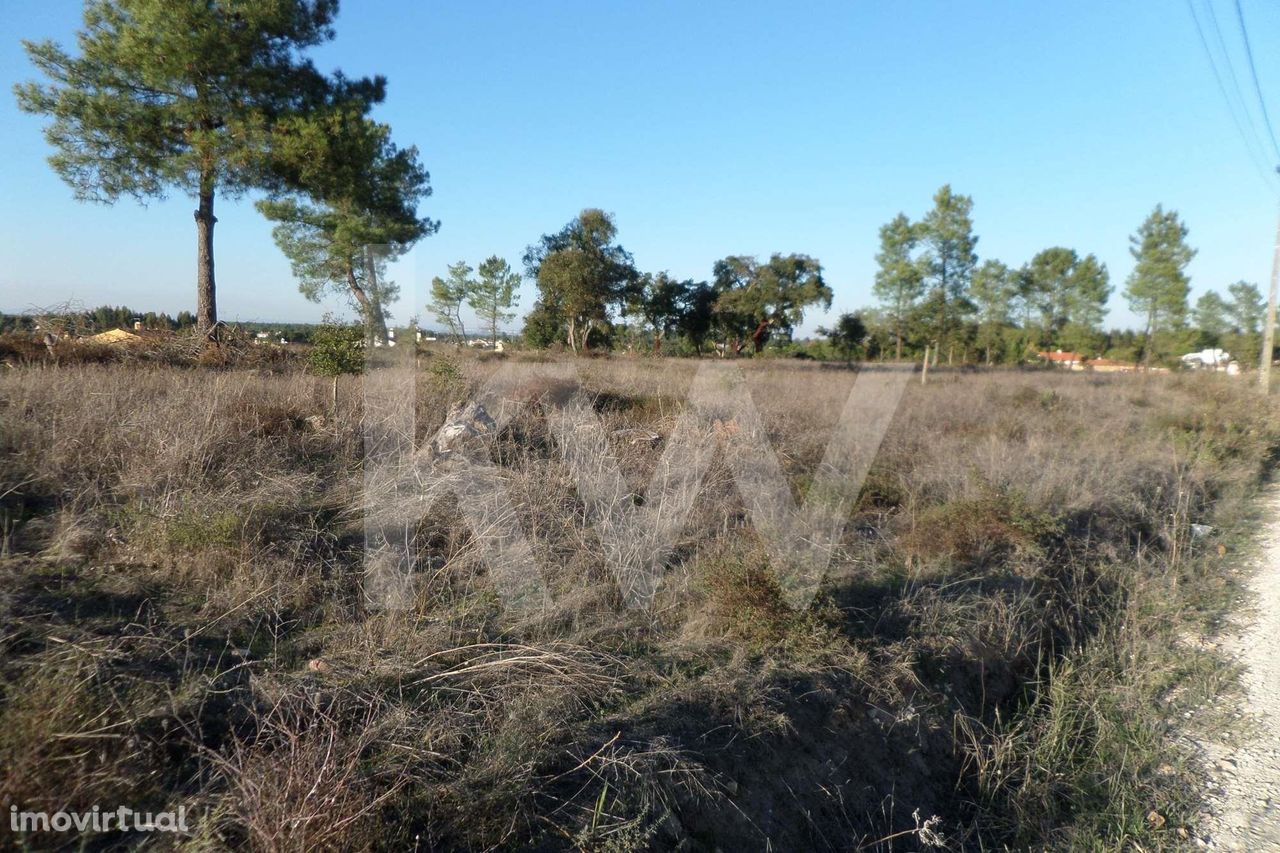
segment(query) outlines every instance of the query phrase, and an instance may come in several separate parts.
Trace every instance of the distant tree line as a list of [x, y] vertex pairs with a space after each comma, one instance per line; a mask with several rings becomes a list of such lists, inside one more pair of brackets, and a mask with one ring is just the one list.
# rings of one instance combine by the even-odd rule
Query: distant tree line
[[636, 268], [632, 255], [617, 242], [617, 230], [612, 216], [599, 209], [587, 209], [557, 232], [545, 235], [524, 252], [525, 273], [537, 286], [538, 298], [525, 320], [523, 339], [534, 348], [561, 345], [576, 353], [618, 345], [634, 347], [643, 340], [658, 354], [675, 338], [692, 353], [702, 353], [710, 344], [721, 353], [761, 352], [771, 340], [788, 340], [808, 308], [817, 305], [829, 308], [833, 297], [818, 260], [802, 254], [774, 254], [766, 260], [748, 256], [729, 256], [715, 263], [711, 281], [677, 280], [667, 272], [643, 273]]
[[[934, 195], [932, 208], [916, 221], [901, 213], [881, 227], [873, 291], [876, 307], [840, 315], [831, 328], [819, 329], [820, 341], [798, 342], [792, 338], [807, 309], [831, 307], [832, 294], [819, 261], [809, 255], [776, 253], [765, 259], [731, 255], [714, 263], [710, 280], [676, 279], [666, 272], [642, 273], [618, 240], [612, 215], [589, 208], [557, 232], [545, 235], [525, 251], [525, 275], [537, 285], [538, 297], [524, 321], [523, 338], [532, 347], [562, 346], [577, 354], [593, 348], [651, 348], [653, 352], [700, 354], [711, 349], [725, 356], [779, 352], [830, 358], [919, 359], [927, 347], [935, 363], [1016, 364], [1034, 360], [1041, 351], [1064, 350], [1152, 365], [1193, 349], [1222, 347], [1247, 366], [1259, 360], [1264, 312], [1258, 287], [1243, 281], [1229, 285], [1225, 297], [1209, 291], [1190, 309], [1187, 267], [1196, 253], [1187, 243], [1188, 230], [1176, 213], [1158, 205], [1130, 238], [1134, 267], [1121, 293], [1144, 324], [1138, 331], [1105, 330], [1106, 304], [1113, 290], [1108, 269], [1095, 255], [1059, 245], [1044, 249], [1017, 268], [994, 258], [979, 259], [972, 218], [973, 200], [944, 186]], [[465, 290], [470, 268], [462, 264], [451, 267], [449, 280], [436, 279], [440, 293], [454, 298], [436, 298], [437, 315], [461, 332], [457, 293]]]
[[[320, 73], [306, 52], [333, 39], [337, 0], [264, 0], [258, 3], [173, 3], [166, 0], [87, 0], [75, 54], [51, 41], [23, 43], [42, 79], [14, 87], [20, 109], [46, 117], [51, 166], [80, 200], [110, 203], [128, 195], [144, 201], [177, 189], [196, 201], [196, 326], [207, 331], [217, 323], [214, 253], [215, 199], [253, 193], [305, 296], [318, 302], [327, 292], [345, 295], [364, 323], [366, 339], [386, 338], [387, 306], [399, 295], [386, 267], [440, 225], [417, 211], [432, 189], [415, 147], [397, 147], [388, 126], [370, 117], [386, 96], [386, 79]], [[1130, 238], [1135, 267], [1122, 292], [1144, 326], [1136, 337], [1103, 331], [1106, 303], [1113, 289], [1108, 270], [1095, 254], [1052, 245], [1018, 266], [978, 255], [970, 197], [943, 186], [918, 220], [901, 213], [880, 228], [873, 308], [842, 317], [824, 332], [824, 345], [839, 357], [918, 359], [925, 350], [948, 363], [1018, 363], [1055, 348], [1158, 362], [1194, 346], [1224, 346], [1245, 364], [1259, 358], [1261, 323], [1257, 287], [1240, 281], [1189, 306], [1187, 229], [1176, 213], [1157, 207]], [[655, 352], [765, 355], [799, 347], [793, 337], [808, 310], [830, 308], [834, 296], [819, 260], [807, 254], [731, 255], [714, 262], [707, 280], [679, 279], [664, 271], [642, 272], [618, 239], [615, 219], [600, 209], [590, 209], [527, 248], [522, 271], [539, 293], [524, 322], [523, 337], [532, 346], [563, 346], [576, 354], [603, 347], [650, 348]], [[460, 261], [432, 283], [431, 312], [458, 338], [466, 337], [461, 308], [470, 308], [490, 341], [513, 316], [521, 275], [495, 255], [475, 266]], [[155, 324], [182, 326], [188, 321], [151, 315]]]
[[[149, 311], [145, 312], [137, 311], [126, 306], [104, 306], [80, 311], [58, 311], [60, 318], [74, 320], [73, 327], [102, 331], [119, 328], [132, 330], [137, 322], [146, 330], [175, 331], [191, 328], [196, 325], [196, 317], [190, 311], [180, 311], [176, 318], [162, 312]], [[37, 314], [0, 314], [0, 333], [35, 331], [40, 320]]]

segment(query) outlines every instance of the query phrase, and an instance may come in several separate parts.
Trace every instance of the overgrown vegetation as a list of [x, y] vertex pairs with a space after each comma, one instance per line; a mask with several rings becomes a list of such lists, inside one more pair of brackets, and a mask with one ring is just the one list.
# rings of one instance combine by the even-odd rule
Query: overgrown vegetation
[[[0, 800], [31, 810], [86, 809], [109, 802], [156, 810], [184, 805], [196, 818], [197, 846], [269, 850], [340, 849], [1155, 849], [1179, 847], [1196, 827], [1196, 767], [1173, 727], [1230, 683], [1229, 669], [1188, 638], [1209, 627], [1234, 595], [1224, 569], [1250, 519], [1246, 504], [1280, 438], [1271, 405], [1223, 376], [1096, 376], [1037, 373], [939, 374], [929, 386], [911, 385], [871, 471], [820, 594], [806, 610], [791, 610], [720, 454], [713, 462], [650, 611], [623, 607], [546, 414], [573, 393], [586, 394], [607, 429], [645, 429], [669, 437], [697, 366], [687, 361], [582, 361], [579, 382], [528, 382], [508, 398], [521, 408], [481, 447], [500, 473], [553, 596], [536, 612], [505, 610], [464, 504], [447, 495], [424, 509], [410, 536], [418, 567], [411, 608], [372, 610], [364, 594], [360, 393], [345, 393], [331, 406], [328, 382], [302, 372], [184, 369], [149, 363], [10, 368], [0, 375], [0, 569], [5, 616], [0, 643]], [[817, 465], [856, 374], [812, 364], [750, 363], [746, 380], [783, 469], [801, 493]], [[426, 445], [452, 405], [470, 397], [501, 363], [428, 356], [417, 380], [417, 443]], [[643, 490], [662, 443], [618, 441], [613, 448], [631, 489]]]

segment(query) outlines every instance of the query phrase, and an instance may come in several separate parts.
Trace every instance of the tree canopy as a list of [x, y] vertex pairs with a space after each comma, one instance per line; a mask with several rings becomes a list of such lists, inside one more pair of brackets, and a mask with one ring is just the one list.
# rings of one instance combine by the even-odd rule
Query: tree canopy
[[466, 300], [482, 323], [488, 328], [491, 343], [496, 345], [498, 338], [498, 325], [515, 317], [514, 312], [510, 310], [518, 300], [518, 287], [522, 277], [513, 270], [507, 261], [495, 255], [488, 258], [478, 265], [476, 278], [472, 280], [470, 290], [466, 295]]
[[1145, 318], [1144, 364], [1150, 365], [1162, 331], [1182, 325], [1185, 319], [1190, 286], [1186, 268], [1197, 252], [1186, 243], [1188, 230], [1175, 211], [1166, 211], [1158, 205], [1130, 239], [1130, 251], [1137, 264], [1126, 282], [1125, 295], [1132, 310]]
[[536, 281], [544, 308], [565, 319], [565, 341], [575, 353], [588, 349], [591, 332], [608, 327], [615, 307], [624, 304], [639, 278], [631, 255], [616, 242], [617, 229], [611, 216], [601, 209], [584, 209], [579, 216], [558, 232], [547, 235], [526, 250], [524, 261], [528, 275]]
[[895, 340], [895, 358], [901, 359], [904, 339], [916, 304], [924, 292], [923, 268], [914, 255], [919, 239], [919, 229], [913, 225], [905, 214], [899, 213], [895, 218], [880, 228], [880, 250], [876, 257], [878, 266], [872, 292], [883, 305], [885, 318], [892, 327]]
[[273, 128], [270, 161], [282, 184], [277, 194], [256, 204], [267, 219], [276, 223], [273, 238], [289, 260], [303, 295], [316, 302], [332, 289], [344, 290], [361, 313], [368, 335], [385, 340], [385, 306], [396, 297], [396, 288], [384, 276], [385, 264], [404, 254], [421, 238], [435, 232], [439, 224], [416, 213], [420, 201], [430, 195], [429, 175], [418, 162], [416, 148], [399, 149], [391, 140], [389, 127], [365, 117], [380, 92], [338, 85], [328, 105], [309, 114], [286, 117]]
[[739, 349], [743, 339], [750, 338], [755, 352], [760, 352], [771, 335], [781, 332], [787, 334], [803, 320], [805, 309], [815, 305], [830, 308], [833, 293], [822, 277], [822, 269], [817, 260], [802, 254], [774, 254], [763, 264], [749, 256], [729, 256], [714, 265], [714, 283], [717, 293], [715, 311]]
[[330, 84], [300, 53], [331, 38], [337, 0], [214, 0], [204, 3], [175, 3], [164, 0], [89, 0], [85, 6], [77, 56], [51, 41], [23, 42], [29, 57], [49, 81], [20, 83], [15, 89], [20, 109], [52, 118], [44, 133], [54, 150], [49, 162], [79, 199], [112, 203], [122, 196], [159, 199], [175, 188], [197, 199], [197, 313], [199, 326], [207, 331], [217, 320], [213, 254], [214, 198], [276, 185], [265, 158], [273, 128], [283, 117], [305, 111], [324, 97]]

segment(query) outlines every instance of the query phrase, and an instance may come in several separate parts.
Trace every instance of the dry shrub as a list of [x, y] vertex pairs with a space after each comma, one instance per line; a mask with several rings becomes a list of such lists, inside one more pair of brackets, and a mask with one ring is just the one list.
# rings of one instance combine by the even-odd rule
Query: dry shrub
[[225, 791], [218, 804], [224, 820], [223, 839], [261, 851], [364, 850], [378, 845], [377, 831], [382, 822], [380, 812], [409, 782], [403, 758], [378, 768], [371, 758], [385, 744], [392, 720], [373, 703], [352, 695], [330, 700], [308, 693], [286, 697], [259, 714], [252, 736], [234, 739], [224, 751], [210, 756]]
[[[1046, 373], [937, 374], [928, 386], [909, 385], [815, 603], [800, 613], [788, 607], [725, 459], [736, 439], [729, 428], [664, 572], [653, 611], [630, 610], [616, 586], [599, 529], [546, 416], [576, 394], [591, 402], [625, 482], [617, 499], [637, 507], [698, 366], [688, 361], [600, 359], [580, 362], [578, 379], [532, 378], [493, 405], [515, 407], [505, 428], [479, 446], [502, 480], [552, 600], [530, 614], [507, 610], [488, 574], [485, 530], [471, 530], [456, 496], [435, 494], [405, 526], [405, 544], [416, 558], [415, 594], [407, 611], [374, 611], [363, 595], [362, 377], [345, 378], [334, 410], [321, 383], [304, 373], [168, 367], [157, 362], [14, 368], [0, 374], [0, 504], [15, 585], [2, 599], [14, 614], [0, 656], [8, 680], [0, 731], [32, 733], [36, 749], [10, 737], [6, 765], [40, 770], [3, 781], [33, 803], [110, 794], [224, 804], [220, 843], [270, 849], [372, 847], [434, 849], [691, 847], [828, 849], [847, 839], [917, 839], [913, 810], [941, 815], [958, 846], [1160, 846], [1169, 838], [1110, 820], [1104, 801], [1131, 804], [1158, 789], [1142, 774], [1166, 732], [1157, 696], [1189, 671], [1159, 649], [1178, 627], [1213, 614], [1232, 594], [1216, 555], [1279, 440], [1271, 406], [1219, 377], [1093, 377]], [[802, 500], [857, 374], [782, 361], [743, 363], [747, 387], [797, 501]], [[439, 347], [421, 360], [414, 440], [420, 445], [502, 365]], [[172, 728], [164, 748], [212, 763], [156, 777], [115, 746], [62, 763], [51, 759], [84, 751], [79, 735], [165, 716], [199, 721]], [[139, 630], [165, 655], [130, 651], [135, 681], [183, 694], [168, 708], [102, 691], [96, 642]], [[62, 638], [95, 651], [82, 659], [51, 655], [38, 622], [54, 612]], [[108, 611], [89, 607], [108, 582], [136, 588]], [[621, 550], [643, 548], [648, 531], [616, 529]], [[631, 444], [613, 430], [657, 431], [659, 442]], [[1210, 539], [1192, 537], [1193, 523], [1217, 527]]]
[[767, 556], [758, 549], [728, 548], [724, 552], [700, 559], [698, 572], [706, 597], [706, 615], [710, 630], [728, 638], [747, 641], [753, 644], [772, 644], [781, 641], [797, 624], [799, 614], [787, 604]]
[[1042, 542], [1057, 532], [1058, 526], [1050, 515], [1030, 509], [1017, 493], [994, 493], [982, 497], [959, 500], [922, 509], [912, 520], [910, 528], [898, 538], [898, 547], [907, 560], [947, 560], [964, 565], [977, 566], [1005, 562], [1013, 565], [1020, 558], [1037, 553]]

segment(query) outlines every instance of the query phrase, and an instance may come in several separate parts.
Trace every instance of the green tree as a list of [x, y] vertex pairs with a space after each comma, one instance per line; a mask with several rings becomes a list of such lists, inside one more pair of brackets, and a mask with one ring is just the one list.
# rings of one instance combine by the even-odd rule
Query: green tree
[[891, 326], [895, 340], [895, 358], [901, 360], [904, 339], [914, 307], [923, 293], [923, 270], [914, 255], [919, 239], [919, 228], [900, 212], [895, 218], [880, 228], [880, 250], [876, 257], [878, 266], [872, 292], [882, 304], [885, 321]]
[[332, 377], [331, 404], [336, 408], [338, 376], [345, 374], [353, 374], [362, 371], [365, 362], [364, 337], [361, 327], [338, 323], [330, 317], [326, 317], [324, 322], [314, 332], [311, 337], [312, 348], [309, 353], [308, 358], [311, 368], [321, 375]]
[[922, 317], [927, 338], [947, 345], [949, 364], [953, 359], [955, 345], [961, 342], [964, 319], [972, 312], [973, 307], [968, 294], [972, 273], [977, 263], [976, 246], [979, 238], [972, 233], [972, 197], [954, 194], [949, 185], [944, 185], [934, 196], [934, 205], [918, 226], [923, 256], [924, 281], [927, 297]]
[[548, 348], [564, 341], [567, 336], [567, 318], [554, 306], [548, 306], [540, 300], [536, 300], [530, 312], [525, 316], [522, 337], [527, 346], [540, 349]]
[[1192, 313], [1193, 323], [1201, 334], [1203, 343], [1209, 346], [1219, 346], [1232, 328], [1228, 316], [1228, 304], [1215, 291], [1209, 291], [1199, 296]]
[[714, 288], [706, 282], [697, 282], [684, 293], [677, 325], [678, 331], [694, 349], [696, 354], [701, 355], [705, 340], [713, 328], [715, 303], [717, 294]]
[[678, 281], [664, 271], [657, 274], [645, 274], [640, 277], [628, 311], [643, 318], [652, 330], [653, 338], [653, 351], [655, 355], [661, 354], [663, 342], [672, 331], [678, 327], [689, 295], [695, 285], [692, 280]]
[[817, 260], [802, 254], [783, 255], [776, 253], [763, 265], [750, 256], [732, 256], [717, 262], [714, 268], [717, 296], [715, 312], [720, 316], [735, 342], [735, 352], [739, 351], [744, 337], [749, 337], [756, 353], [760, 352], [772, 334], [788, 335], [803, 319], [804, 309], [814, 305], [830, 308], [833, 293], [823, 280], [821, 266]]
[[197, 314], [199, 328], [208, 331], [217, 321], [213, 244], [215, 194], [234, 195], [273, 184], [262, 157], [274, 121], [307, 108], [329, 88], [324, 78], [299, 53], [331, 38], [337, 0], [212, 0], [196, 3], [161, 0], [87, 0], [75, 57], [52, 41], [23, 43], [34, 64], [52, 82], [19, 84], [15, 89], [20, 109], [53, 118], [44, 135], [55, 150], [49, 162], [79, 199], [111, 203], [126, 195], [140, 200], [162, 197], [174, 187], [197, 199]]
[[1011, 314], [1018, 285], [1017, 276], [1009, 267], [997, 260], [987, 260], [973, 271], [970, 289], [970, 295], [975, 306], [978, 326], [976, 343], [983, 350], [985, 363], [989, 365], [993, 363], [993, 351], [1002, 343], [1004, 331], [1011, 321]]
[[1261, 335], [1265, 324], [1266, 304], [1257, 286], [1242, 280], [1228, 286], [1229, 299], [1226, 304], [1226, 312], [1231, 328], [1232, 336], [1229, 348], [1242, 364], [1256, 364], [1260, 362], [1262, 339]]
[[1079, 259], [1074, 250], [1061, 247], [1053, 247], [1038, 252], [1023, 270], [1030, 306], [1039, 313], [1039, 346], [1049, 348], [1056, 342], [1059, 331], [1068, 321], [1068, 302], [1072, 276]]
[[1066, 306], [1068, 327], [1075, 329], [1077, 335], [1083, 334], [1101, 340], [1101, 328], [1106, 316], [1106, 304], [1112, 292], [1108, 268], [1093, 254], [1089, 254], [1079, 260], [1071, 276]]
[[390, 139], [390, 128], [364, 117], [379, 93], [342, 92], [328, 106], [309, 115], [288, 117], [277, 124], [273, 132], [272, 169], [285, 180], [285, 189], [256, 204], [267, 219], [275, 223], [273, 239], [289, 260], [304, 296], [316, 302], [332, 289], [344, 290], [360, 313], [370, 338], [386, 340], [386, 305], [397, 297], [398, 289], [385, 277], [385, 264], [403, 255], [421, 238], [435, 232], [439, 224], [416, 214], [419, 202], [430, 195], [429, 175], [418, 162], [416, 148], [398, 149]]
[[477, 269], [477, 277], [471, 284], [466, 300], [480, 321], [489, 328], [491, 344], [496, 346], [498, 339], [498, 326], [513, 319], [515, 314], [511, 309], [518, 299], [518, 287], [522, 277], [513, 270], [507, 261], [495, 255], [480, 263]]
[[431, 302], [426, 306], [440, 322], [444, 322], [457, 341], [465, 343], [466, 339], [465, 327], [461, 315], [461, 308], [466, 302], [475, 285], [472, 275], [473, 269], [463, 260], [448, 266], [448, 279], [434, 277], [431, 284]]
[[819, 333], [826, 337], [834, 350], [842, 355], [846, 362], [851, 362], [854, 355], [863, 347], [868, 336], [867, 326], [860, 315], [855, 313], [842, 313], [831, 328], [819, 328]]
[[1091, 349], [1102, 345], [1100, 328], [1106, 313], [1105, 305], [1111, 291], [1108, 269], [1092, 253], [1082, 258], [1073, 249], [1055, 247], [1039, 252], [1023, 270], [1022, 275], [1029, 306], [1040, 313], [1038, 345], [1047, 348], [1056, 345], [1070, 349]]
[[1132, 255], [1137, 263], [1126, 283], [1125, 295], [1132, 310], [1145, 318], [1144, 366], [1150, 367], [1160, 332], [1181, 326], [1186, 319], [1189, 282], [1185, 270], [1197, 252], [1186, 244], [1188, 230], [1175, 211], [1166, 211], [1159, 204], [1130, 239]]
[[610, 215], [598, 209], [586, 209], [559, 232], [545, 236], [525, 252], [526, 273], [537, 282], [543, 309], [560, 313], [565, 319], [566, 342], [575, 353], [587, 351], [592, 331], [607, 331], [614, 308], [628, 302], [639, 277], [630, 254], [615, 242], [617, 229]]

